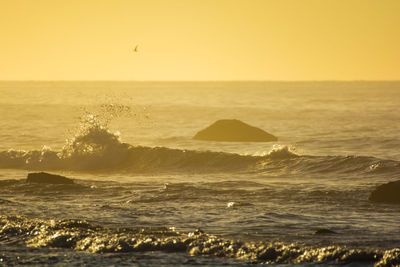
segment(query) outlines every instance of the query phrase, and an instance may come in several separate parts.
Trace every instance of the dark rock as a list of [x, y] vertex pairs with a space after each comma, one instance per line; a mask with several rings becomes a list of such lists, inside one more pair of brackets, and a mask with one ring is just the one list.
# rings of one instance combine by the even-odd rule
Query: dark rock
[[38, 172], [40, 173], [29, 173], [27, 177], [27, 182], [32, 183], [38, 183], [57, 184], [74, 184], [73, 180], [69, 178], [67, 178], [63, 176], [51, 174], [43, 172]]
[[333, 234], [337, 234], [336, 232], [325, 228], [319, 228], [321, 229], [317, 229], [314, 233], [316, 235], [322, 235]]
[[379, 186], [374, 190], [370, 193], [369, 200], [372, 201], [376, 202], [395, 203], [400, 204], [400, 181], [393, 181], [395, 182], [390, 182]]
[[270, 134], [261, 129], [251, 126], [239, 120], [234, 119], [232, 120], [219, 120], [214, 123], [208, 127], [198, 132], [193, 138], [197, 140], [214, 141], [244, 142], [263, 142], [278, 141], [277, 137]]

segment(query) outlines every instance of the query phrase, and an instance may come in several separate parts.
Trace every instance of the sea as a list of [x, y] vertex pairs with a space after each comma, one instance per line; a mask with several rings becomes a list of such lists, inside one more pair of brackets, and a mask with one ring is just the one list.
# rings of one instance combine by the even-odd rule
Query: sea
[[[0, 86], [0, 266], [259, 266], [265, 264], [280, 266], [394, 266], [400, 264], [400, 204], [370, 202], [369, 195], [379, 185], [400, 179], [400, 81], [382, 81], [264, 82], [260, 81], [190, 82], [71, 81], [1, 81]], [[193, 140], [195, 133], [222, 119], [237, 119], [275, 135], [279, 140], [272, 142], [222, 142]], [[34, 172], [46, 172], [72, 178], [75, 184], [49, 184], [27, 183], [27, 174]]]

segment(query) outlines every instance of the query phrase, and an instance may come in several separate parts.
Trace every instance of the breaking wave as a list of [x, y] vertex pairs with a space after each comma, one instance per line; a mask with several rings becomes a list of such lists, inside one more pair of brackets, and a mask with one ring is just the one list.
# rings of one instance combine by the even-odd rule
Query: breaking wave
[[121, 142], [119, 132], [113, 133], [108, 130], [107, 124], [102, 122], [95, 115], [88, 115], [76, 135], [67, 141], [62, 150], [58, 152], [44, 146], [41, 150], [25, 151], [12, 149], [0, 152], [0, 168], [8, 168], [42, 170], [79, 170], [83, 171], [114, 170], [126, 170], [142, 172], [151, 171], [187, 170], [200, 171], [228, 171], [243, 170], [254, 165], [259, 161], [266, 158], [281, 159], [297, 156], [286, 148], [275, 149], [264, 157], [250, 156], [220, 152], [185, 150], [173, 149], [162, 147], [153, 147], [134, 146]]
[[94, 115], [88, 115], [74, 138], [68, 139], [61, 151], [54, 151], [45, 145], [41, 150], [28, 151], [11, 149], [7, 151], [0, 151], [0, 168], [36, 170], [64, 170], [94, 172], [99, 171], [162, 172], [235, 172], [239, 171], [243, 172], [250, 171], [274, 173], [275, 170], [284, 171], [299, 171], [309, 173], [328, 173], [332, 172], [343, 173], [361, 172], [366, 173], [389, 173], [393, 172], [400, 173], [400, 163], [396, 161], [378, 159], [373, 157], [353, 156], [310, 156], [297, 154], [289, 146], [274, 146], [271, 151], [260, 156], [243, 155], [231, 153], [174, 149], [163, 147], [155, 147], [133, 146], [121, 141], [119, 132], [114, 133], [110, 132], [106, 124], [102, 122]]

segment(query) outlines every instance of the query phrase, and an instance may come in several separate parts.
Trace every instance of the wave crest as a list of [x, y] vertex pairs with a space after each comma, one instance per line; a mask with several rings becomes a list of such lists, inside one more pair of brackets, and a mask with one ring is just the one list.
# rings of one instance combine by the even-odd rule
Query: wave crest
[[354, 156], [310, 156], [297, 154], [294, 147], [275, 145], [269, 152], [259, 156], [243, 155], [232, 153], [173, 149], [162, 147], [151, 147], [133, 146], [121, 141], [119, 132], [113, 133], [107, 127], [108, 123], [101, 120], [98, 116], [89, 114], [83, 121], [78, 131], [72, 138], [68, 139], [61, 151], [54, 151], [49, 147], [45, 146], [40, 150], [27, 151], [17, 150], [0, 151], [0, 168], [24, 169], [33, 170], [55, 170], [88, 171], [92, 172], [101, 171], [153, 172], [222, 172], [253, 171], [275, 175], [294, 171], [306, 174], [313, 174], [339, 173], [346, 174], [352, 173], [375, 174], [400, 173], [400, 163], [395, 161], [381, 160], [372, 157]]
[[277, 160], [295, 158], [300, 156], [294, 152], [295, 150], [295, 148], [293, 147], [277, 145], [274, 145], [271, 151], [264, 156], [270, 159]]
[[107, 124], [95, 115], [89, 114], [82, 123], [77, 133], [71, 138], [67, 140], [65, 145], [60, 152], [53, 151], [49, 147], [45, 146], [40, 150], [27, 151], [19, 150], [10, 150], [0, 152], [0, 168], [11, 168], [41, 170], [75, 170], [88, 171], [105, 170], [103, 169], [121, 171], [126, 170], [143, 172], [187, 170], [194, 171], [225, 171], [243, 169], [260, 159], [260, 157], [244, 156], [228, 153], [219, 152], [201, 151], [182, 150], [159, 147], [152, 148], [150, 147], [132, 146], [121, 141], [119, 132], [113, 133], [109, 131]]
[[82, 122], [78, 132], [71, 138], [66, 140], [66, 143], [60, 152], [54, 151], [49, 147], [45, 146], [40, 150], [27, 151], [10, 149], [10, 150], [0, 152], [0, 167], [5, 168], [16, 168], [40, 170], [53, 169], [87, 170], [105, 167], [110, 167], [118, 163], [128, 150], [129, 145], [122, 143], [120, 139], [119, 132], [115, 133], [111, 133], [107, 127], [107, 122], [101, 121], [97, 115], [89, 114]]
[[85, 122], [78, 133], [71, 139], [67, 139], [67, 143], [63, 148], [59, 155], [60, 158], [70, 158], [78, 156], [84, 156], [96, 154], [104, 154], [121, 146], [121, 144], [119, 132], [115, 133], [111, 133], [107, 128], [107, 127], [100, 122], [95, 115], [88, 115]]

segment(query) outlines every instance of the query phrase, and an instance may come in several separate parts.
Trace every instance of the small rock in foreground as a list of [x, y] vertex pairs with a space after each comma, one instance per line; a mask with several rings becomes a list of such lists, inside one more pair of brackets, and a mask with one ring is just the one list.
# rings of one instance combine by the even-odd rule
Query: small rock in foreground
[[26, 181], [30, 183], [37, 183], [56, 184], [74, 184], [73, 180], [69, 178], [59, 175], [51, 174], [43, 172], [38, 172], [40, 173], [29, 173]]

